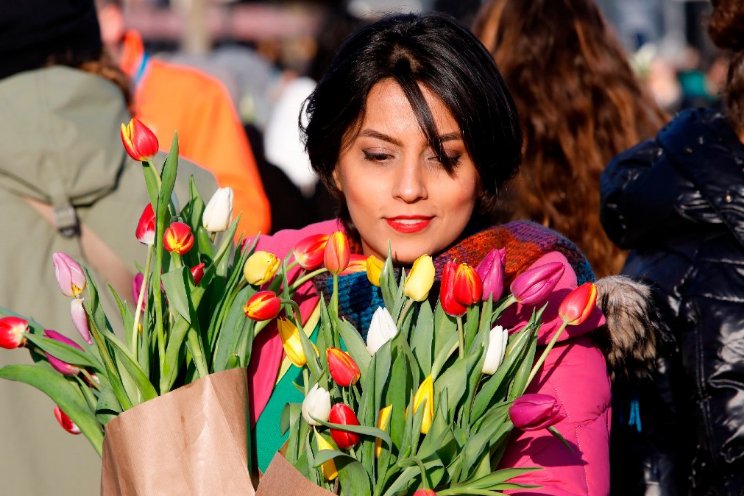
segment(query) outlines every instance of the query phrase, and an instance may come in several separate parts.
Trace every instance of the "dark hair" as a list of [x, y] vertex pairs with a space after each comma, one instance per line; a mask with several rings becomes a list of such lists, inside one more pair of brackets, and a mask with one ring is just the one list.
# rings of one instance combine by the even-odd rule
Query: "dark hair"
[[708, 25], [708, 31], [711, 38], [716, 45], [722, 49], [731, 50], [731, 54], [724, 95], [725, 107], [727, 116], [738, 133], [744, 132], [744, 6], [740, 0], [714, 0], [712, 13]]
[[[487, 50], [469, 31], [450, 18], [440, 15], [421, 16], [408, 14], [386, 17], [361, 29], [341, 46], [328, 70], [306, 103], [309, 120], [304, 130], [307, 150], [312, 166], [329, 189], [341, 198], [332, 177], [341, 149], [357, 133], [363, 119], [367, 97], [374, 84], [390, 78], [400, 85], [415, 113], [422, 132], [448, 172], [452, 173], [454, 165], [444, 152], [431, 112], [418, 85], [421, 84], [438, 96], [453, 115], [461, 130], [464, 143], [479, 173], [481, 193], [478, 203], [478, 215], [491, 215], [499, 187], [518, 171], [521, 149], [521, 135], [515, 106], [504, 82]], [[348, 212], [343, 201], [339, 215], [351, 232], [355, 234]]]

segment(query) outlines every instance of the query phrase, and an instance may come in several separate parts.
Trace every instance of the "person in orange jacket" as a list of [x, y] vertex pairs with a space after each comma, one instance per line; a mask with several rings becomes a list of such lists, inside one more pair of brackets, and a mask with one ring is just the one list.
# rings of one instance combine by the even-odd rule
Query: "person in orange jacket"
[[241, 215], [236, 236], [270, 232], [270, 206], [264, 190], [252, 150], [227, 90], [221, 82], [195, 68], [170, 63], [152, 57], [145, 51], [141, 36], [135, 31], [126, 28], [120, 0], [97, 0], [98, 14], [103, 44], [132, 81], [134, 98], [132, 104], [134, 115], [154, 131], [164, 151], [168, 150], [174, 134], [178, 133], [180, 156], [210, 171], [215, 177], [220, 187], [231, 187], [234, 193], [233, 216]]

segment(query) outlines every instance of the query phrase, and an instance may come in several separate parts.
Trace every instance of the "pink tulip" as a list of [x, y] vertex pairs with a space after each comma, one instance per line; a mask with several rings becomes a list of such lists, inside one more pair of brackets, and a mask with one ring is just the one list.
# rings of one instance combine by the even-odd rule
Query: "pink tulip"
[[436, 492], [434, 490], [430, 489], [418, 489], [418, 490], [414, 492], [413, 496], [436, 496]]
[[56, 419], [62, 428], [69, 433], [75, 435], [80, 434], [81, 432], [78, 426], [57, 406], [55, 406], [54, 411], [54, 415]]
[[476, 271], [483, 283], [483, 293], [482, 297], [484, 301], [490, 299], [496, 301], [503, 295], [504, 282], [505, 248], [496, 248], [491, 250], [481, 262], [476, 266]]
[[63, 294], [69, 297], [77, 298], [82, 292], [86, 285], [86, 280], [84, 271], [78, 263], [68, 255], [62, 252], [54, 252], [52, 258], [57, 282]]
[[[137, 302], [138, 300], [141, 289], [144, 282], [144, 276], [140, 271], [132, 278], [132, 301]], [[142, 309], [145, 310], [147, 303], [147, 296], [145, 292], [145, 296], [143, 300]], [[144, 291], [147, 291], [146, 287]]]
[[76, 298], [71, 301], [71, 315], [73, 323], [75, 327], [82, 337], [87, 343], [92, 345], [93, 342], [89, 328], [87, 316], [83, 304], [83, 299]]
[[[46, 356], [49, 362], [56, 370], [64, 375], [71, 376], [75, 376], [80, 372], [80, 368], [74, 365], [72, 365], [61, 360], [46, 352]], [[45, 337], [49, 338], [68, 345], [79, 350], [83, 350], [76, 342], [57, 332], [52, 330], [45, 330], [44, 333]]]
[[524, 305], [538, 306], [546, 301], [562, 276], [565, 269], [564, 265], [560, 262], [550, 262], [530, 269], [518, 275], [513, 281], [510, 287], [511, 292], [518, 302]]
[[525, 394], [515, 400], [508, 412], [510, 418], [515, 427], [523, 431], [538, 430], [547, 428], [554, 425], [564, 419], [567, 416], [561, 410], [561, 406], [553, 396], [542, 394]]

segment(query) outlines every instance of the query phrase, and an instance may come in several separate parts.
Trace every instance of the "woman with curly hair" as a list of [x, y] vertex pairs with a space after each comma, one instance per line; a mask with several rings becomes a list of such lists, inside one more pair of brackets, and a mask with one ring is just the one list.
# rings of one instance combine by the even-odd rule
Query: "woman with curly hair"
[[663, 115], [635, 78], [619, 43], [608, 27], [592, 0], [493, 0], [483, 5], [472, 29], [492, 54], [511, 91], [518, 110], [524, 139], [522, 168], [500, 206], [506, 217], [531, 219], [560, 232], [576, 242], [587, 256], [598, 276], [618, 273], [626, 256], [605, 236], [599, 221], [599, 176], [604, 167], [614, 155], [655, 133], [663, 122]]

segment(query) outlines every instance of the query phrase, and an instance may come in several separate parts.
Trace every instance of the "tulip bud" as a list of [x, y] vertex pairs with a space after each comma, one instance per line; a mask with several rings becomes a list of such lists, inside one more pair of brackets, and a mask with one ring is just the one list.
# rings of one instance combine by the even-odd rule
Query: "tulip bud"
[[[338, 477], [338, 472], [333, 459], [329, 459], [321, 465], [321, 472], [325, 480], [331, 481]], [[335, 447], [320, 434], [316, 431], [314, 431], [318, 450], [335, 450]]]
[[248, 300], [246, 304], [243, 308], [245, 315], [249, 318], [256, 321], [269, 320], [276, 318], [281, 310], [281, 301], [274, 291], [267, 290], [265, 291], [260, 291], [252, 295]]
[[159, 146], [157, 138], [151, 130], [136, 118], [132, 118], [128, 124], [121, 124], [120, 133], [122, 142], [126, 151], [131, 158], [138, 161], [144, 161], [148, 160], [158, 152]]
[[360, 371], [357, 365], [349, 354], [337, 348], [331, 347], [326, 350], [329, 371], [331, 376], [337, 384], [343, 387], [348, 387], [356, 383], [360, 377]]
[[185, 223], [177, 221], [168, 226], [164, 232], [163, 245], [166, 250], [179, 255], [183, 255], [191, 249], [194, 243], [194, 237], [190, 227]]
[[510, 287], [511, 292], [518, 302], [524, 305], [529, 305], [538, 306], [545, 302], [562, 276], [565, 269], [564, 265], [560, 262], [550, 262], [530, 269], [518, 275], [513, 281]]
[[209, 232], [224, 232], [229, 226], [231, 219], [233, 204], [233, 190], [229, 187], [223, 188], [218, 188], [209, 201], [206, 206], [202, 218], [202, 224], [205, 230]]
[[590, 282], [586, 282], [572, 291], [564, 298], [559, 307], [558, 314], [567, 325], [578, 325], [584, 322], [591, 314], [596, 307], [597, 291], [596, 286]]
[[349, 263], [343, 271], [338, 274], [341, 275], [345, 275], [357, 273], [362, 272], [366, 272], [367, 268], [367, 259], [364, 255], [358, 254], [351, 254], [349, 259]]
[[293, 254], [295, 259], [302, 268], [306, 270], [314, 270], [321, 266], [323, 262], [326, 245], [330, 235], [324, 234], [317, 234], [307, 237], [298, 243], [293, 250]]
[[380, 286], [380, 276], [382, 271], [384, 267], [385, 262], [373, 255], [372, 255], [367, 258], [367, 277], [370, 283], [378, 287]]
[[482, 293], [482, 283], [476, 271], [469, 265], [462, 263], [457, 266], [455, 274], [453, 291], [455, 299], [461, 304], [465, 306], [471, 306], [481, 301]]
[[62, 428], [66, 431], [71, 434], [76, 435], [81, 433], [81, 431], [77, 425], [58, 407], [60, 406], [55, 406], [54, 411], [54, 415], [56, 419]]
[[340, 231], [335, 231], [329, 238], [324, 251], [324, 264], [328, 271], [337, 275], [347, 267], [350, 259], [350, 248], [348, 239], [344, 233]]
[[432, 424], [434, 415], [434, 397], [433, 378], [430, 374], [420, 385], [414, 396], [413, 403], [414, 403], [413, 410], [414, 415], [423, 402], [424, 412], [420, 432], [423, 434], [427, 434]]
[[205, 263], [199, 263], [190, 269], [191, 274], [195, 285], [198, 285], [202, 278], [204, 274]]
[[88, 319], [83, 304], [83, 299], [76, 298], [71, 301], [71, 317], [74, 326], [81, 336], [87, 343], [92, 345], [93, 341], [91, 335], [88, 324]]
[[420, 255], [414, 262], [406, 280], [404, 286], [404, 295], [412, 300], [420, 302], [425, 300], [428, 296], [430, 290], [434, 282], [435, 274], [435, 270], [431, 256], [427, 255]]
[[[69, 364], [55, 357], [51, 353], [46, 353], [47, 359], [52, 367], [62, 374], [68, 376], [75, 376], [80, 372], [80, 368], [77, 366]], [[76, 342], [57, 332], [52, 330], [45, 330], [44, 333], [45, 337], [49, 338], [68, 345], [79, 350], [83, 350]]]
[[413, 496], [436, 496], [436, 492], [434, 490], [430, 489], [417, 489], [413, 494]]
[[563, 420], [567, 416], [561, 410], [560, 405], [553, 396], [542, 394], [525, 394], [514, 401], [508, 412], [510, 418], [515, 427], [523, 431], [538, 430], [547, 428]]
[[445, 265], [442, 274], [440, 288], [440, 301], [442, 308], [448, 315], [456, 317], [464, 315], [467, 311], [467, 307], [458, 301], [455, 295], [455, 284], [458, 264], [453, 261], [448, 261]]
[[395, 337], [398, 332], [395, 322], [388, 310], [383, 307], [378, 307], [373, 314], [366, 339], [366, 346], [369, 352], [373, 355], [386, 343]]
[[321, 425], [317, 420], [327, 422], [329, 418], [331, 407], [330, 395], [328, 391], [321, 387], [315, 384], [307, 394], [302, 403], [301, 410], [302, 415], [305, 421], [310, 425], [316, 426]]
[[84, 271], [78, 263], [68, 255], [62, 252], [54, 252], [52, 258], [57, 282], [62, 292], [65, 296], [77, 298], [86, 287], [86, 280]]
[[25, 334], [28, 330], [28, 321], [18, 317], [12, 316], [8, 316], [0, 318], [0, 347], [7, 349], [15, 349], [24, 346], [26, 342]]
[[148, 203], [145, 207], [141, 215], [135, 232], [137, 240], [141, 243], [150, 246], [154, 245], [156, 225], [155, 227], [156, 219], [155, 214], [151, 203]]
[[[344, 425], [360, 425], [357, 417], [350, 407], [343, 403], [336, 403], [331, 408], [328, 421], [332, 423]], [[339, 448], [347, 450], [353, 447], [359, 443], [360, 437], [358, 434], [333, 428], [329, 430], [331, 436]]]
[[288, 320], [280, 317], [277, 321], [278, 333], [282, 342], [285, 353], [292, 363], [298, 367], [302, 367], [306, 364], [307, 360], [302, 346], [302, 342], [300, 337], [298, 328]]
[[[140, 271], [132, 278], [132, 301], [137, 302], [139, 297], [139, 294], [142, 288], [144, 281], [144, 276]], [[147, 299], [146, 295], [143, 301], [143, 307], [142, 305], [143, 311], [146, 307]]]
[[498, 325], [489, 331], [489, 342], [486, 351], [482, 369], [482, 373], [490, 375], [494, 374], [502, 362], [505, 355], [506, 347], [508, 339], [508, 331], [501, 326]]
[[246, 281], [252, 285], [262, 285], [270, 281], [276, 273], [281, 263], [279, 259], [272, 253], [264, 251], [256, 251], [247, 259], [243, 269], [243, 274]]
[[476, 271], [480, 278], [483, 284], [483, 293], [482, 297], [484, 301], [490, 299], [494, 301], [499, 299], [502, 295], [503, 291], [505, 256], [506, 251], [504, 247], [497, 249], [492, 249], [478, 265]]
[[[377, 420], [376, 427], [383, 431], [387, 430], [392, 412], [392, 405], [388, 405], [379, 410]], [[382, 440], [376, 437], [375, 444], [375, 455], [378, 459], [382, 451]]]

